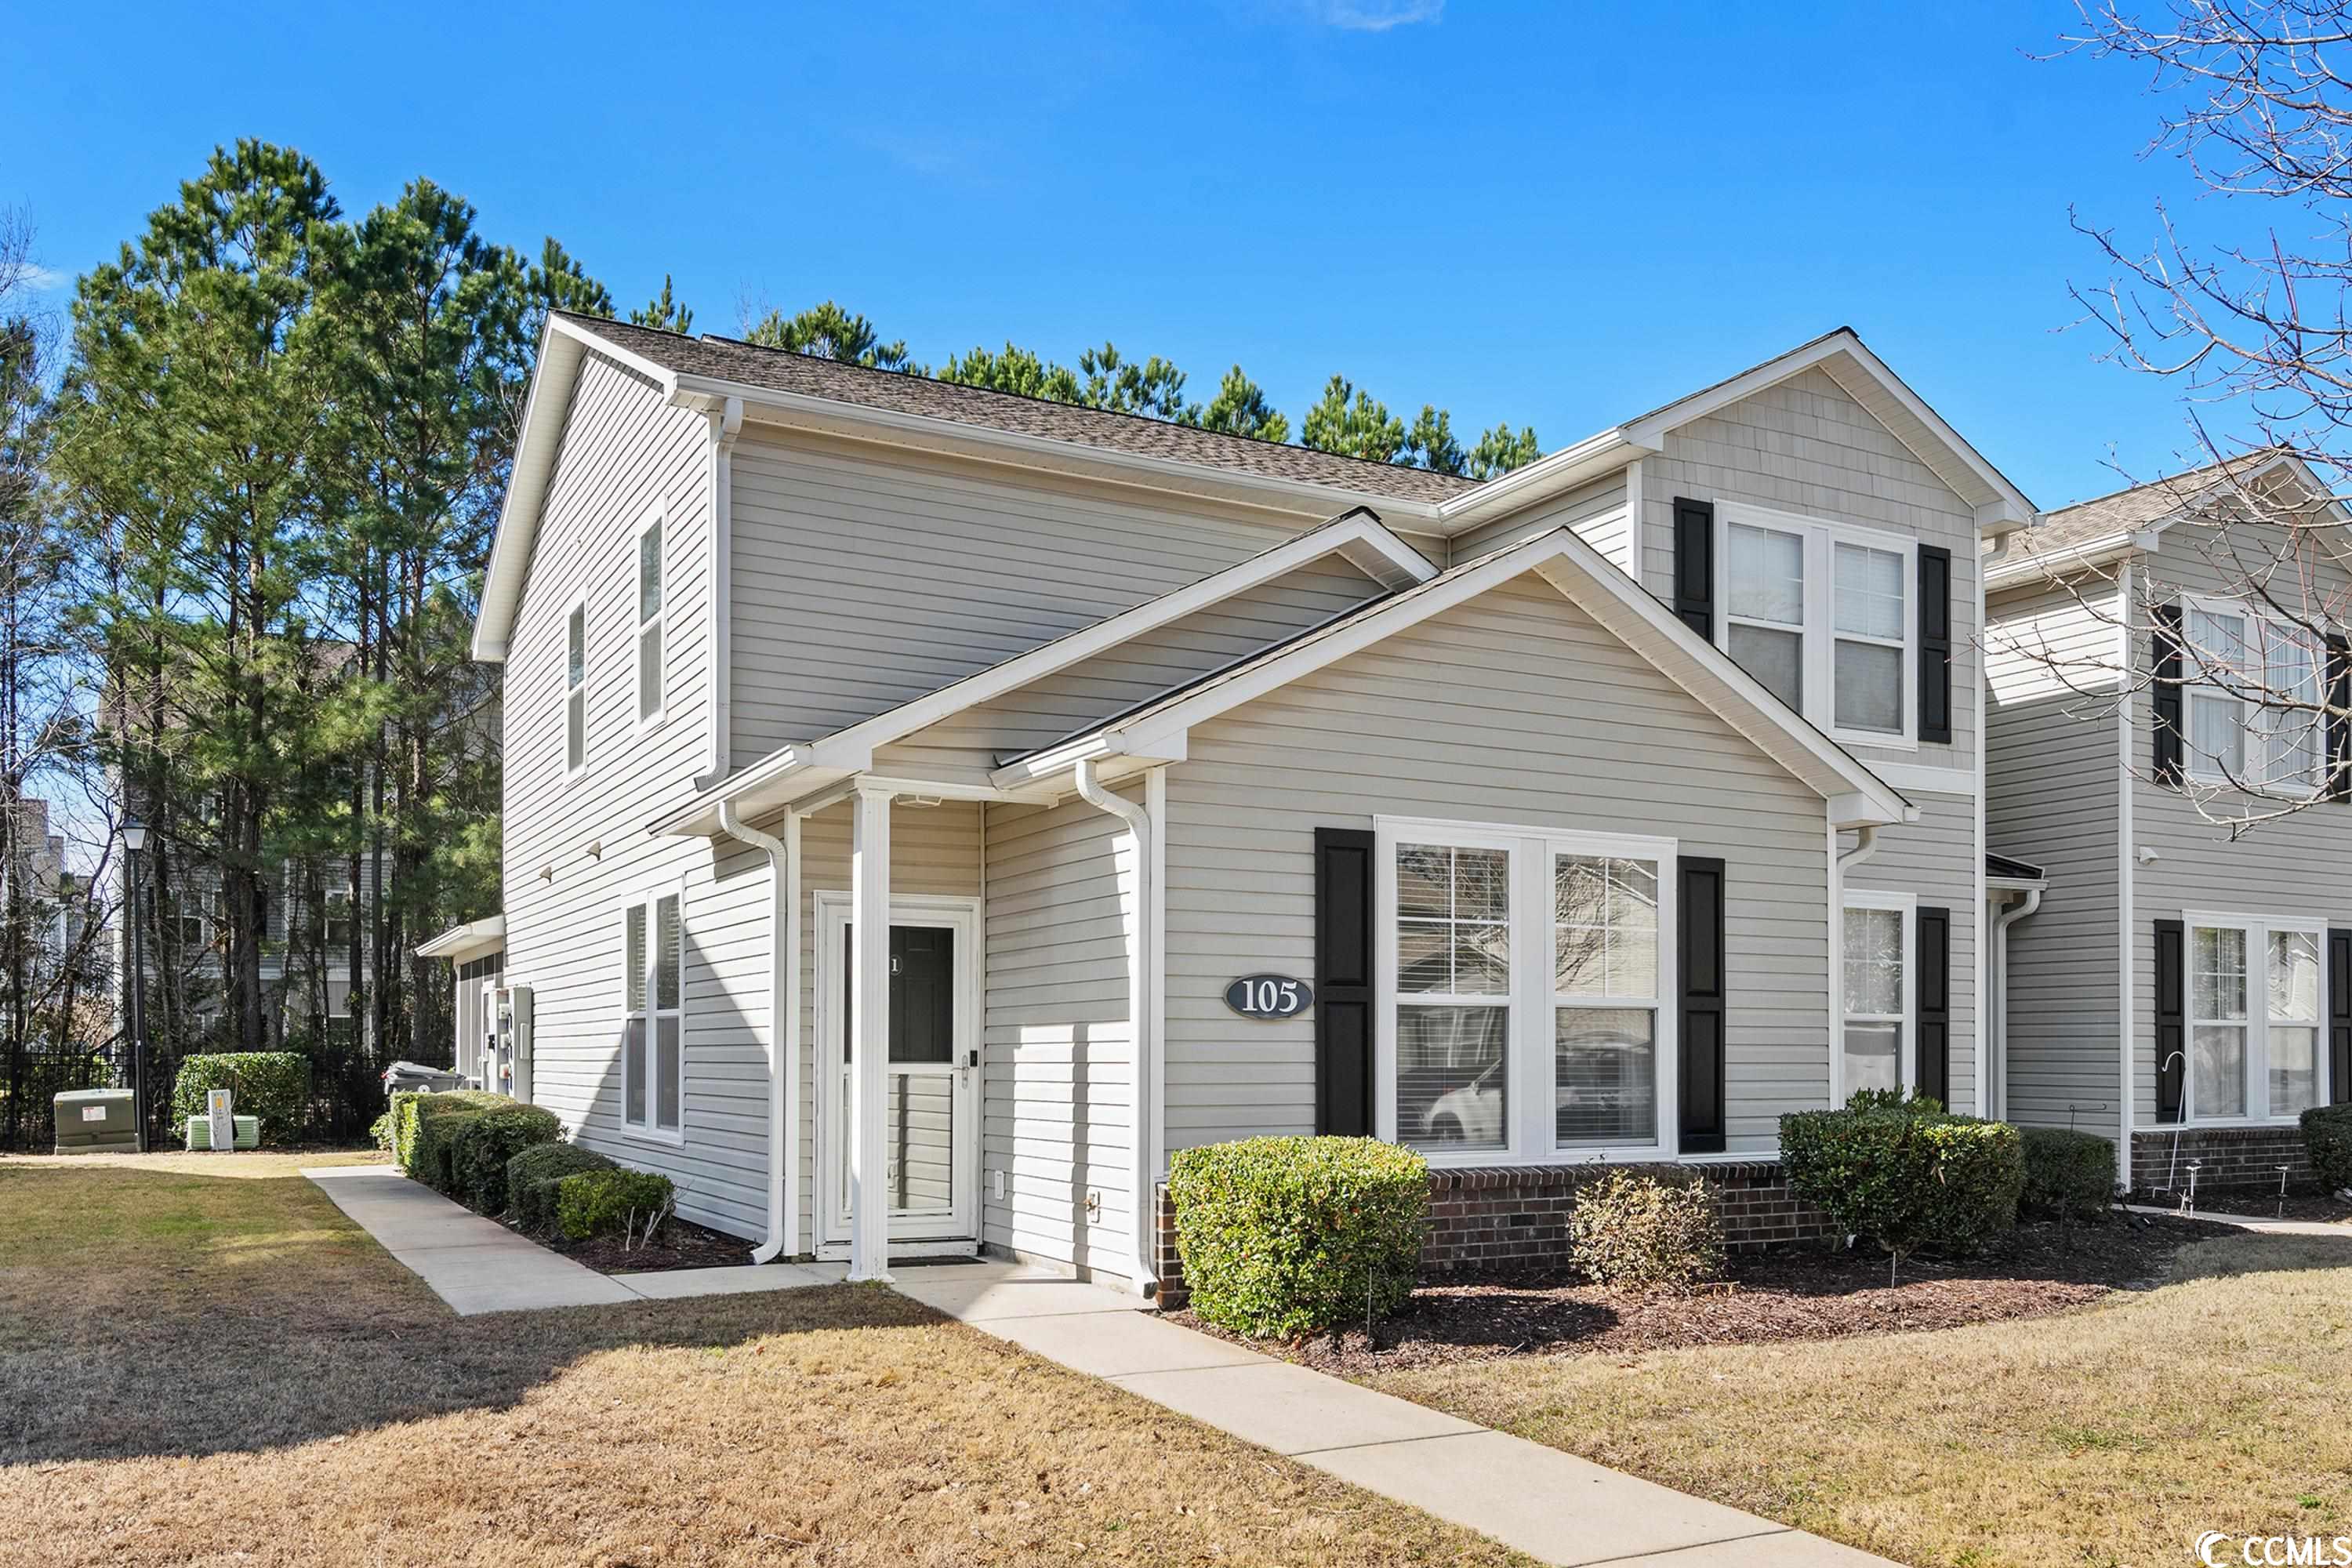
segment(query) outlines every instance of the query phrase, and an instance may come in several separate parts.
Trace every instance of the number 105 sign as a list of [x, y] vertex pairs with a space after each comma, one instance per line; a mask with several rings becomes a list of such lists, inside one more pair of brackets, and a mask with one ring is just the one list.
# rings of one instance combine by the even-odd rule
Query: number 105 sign
[[1224, 993], [1227, 1005], [1236, 1013], [1254, 1019], [1286, 1019], [1297, 1016], [1313, 1003], [1313, 991], [1307, 984], [1295, 978], [1271, 974], [1258, 974], [1234, 980]]

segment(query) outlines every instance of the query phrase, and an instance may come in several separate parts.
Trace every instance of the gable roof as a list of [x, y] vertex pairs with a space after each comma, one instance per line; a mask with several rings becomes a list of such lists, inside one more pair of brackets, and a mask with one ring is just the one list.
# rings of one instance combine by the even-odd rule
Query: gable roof
[[2326, 497], [2327, 489], [2293, 452], [2267, 447], [2119, 490], [2048, 514], [2038, 525], [2015, 537], [2010, 552], [1987, 569], [1989, 586], [2040, 575], [2059, 566], [2086, 565], [2140, 547], [2143, 535], [2160, 532], [2177, 523], [2196, 521], [2202, 508], [2277, 471], [2299, 475], [2314, 497]]
[[1140, 765], [1184, 759], [1190, 729], [1532, 571], [1794, 775], [1832, 801], [1839, 826], [1898, 822], [1909, 816], [1908, 802], [1857, 759], [1798, 714], [1571, 531], [1560, 528], [1382, 598], [1146, 701], [1002, 766], [992, 775], [999, 788], [1016, 790], [1051, 778], [1083, 760], [1121, 759]]

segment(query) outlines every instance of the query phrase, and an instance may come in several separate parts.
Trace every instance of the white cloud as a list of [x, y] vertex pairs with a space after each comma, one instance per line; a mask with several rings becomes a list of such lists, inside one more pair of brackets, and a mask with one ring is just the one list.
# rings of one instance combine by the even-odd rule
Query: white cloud
[[1383, 32], [1403, 26], [1441, 21], [1446, 0], [1317, 0], [1311, 8], [1317, 18], [1327, 25], [1351, 31]]
[[64, 289], [72, 283], [72, 276], [63, 271], [34, 264], [27, 264], [21, 274], [21, 284], [28, 292], [46, 293]]

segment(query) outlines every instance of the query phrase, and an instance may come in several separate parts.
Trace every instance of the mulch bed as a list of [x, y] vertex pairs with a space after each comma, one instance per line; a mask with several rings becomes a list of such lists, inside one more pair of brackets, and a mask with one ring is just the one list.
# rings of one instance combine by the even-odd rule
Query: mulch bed
[[[1421, 1287], [1404, 1310], [1367, 1334], [1361, 1328], [1270, 1350], [1297, 1362], [1344, 1376], [1526, 1354], [1598, 1353], [1629, 1355], [1660, 1349], [1828, 1339], [1864, 1333], [1927, 1330], [2042, 1316], [2084, 1305], [2118, 1289], [2145, 1289], [2159, 1281], [2178, 1248], [2195, 1240], [2237, 1234], [2231, 1226], [2165, 1216], [2118, 1215], [2105, 1224], [2076, 1226], [2070, 1242], [2055, 1223], [2025, 1224], [1976, 1258], [1948, 1262], [1915, 1258], [1890, 1288], [1885, 1257], [1800, 1247], [1732, 1258], [1726, 1280], [1692, 1295], [1615, 1291], [1556, 1273], [1456, 1277]], [[1171, 1314], [1172, 1321], [1228, 1339], [1236, 1338], [1184, 1310]]]
[[750, 1263], [752, 1244], [739, 1237], [725, 1235], [673, 1216], [654, 1244], [625, 1251], [620, 1236], [605, 1236], [572, 1243], [561, 1237], [533, 1237], [551, 1248], [596, 1271], [611, 1274], [738, 1266]]

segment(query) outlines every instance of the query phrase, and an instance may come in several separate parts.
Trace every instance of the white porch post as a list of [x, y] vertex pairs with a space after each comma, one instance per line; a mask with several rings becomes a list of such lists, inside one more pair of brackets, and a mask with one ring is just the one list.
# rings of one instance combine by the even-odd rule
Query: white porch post
[[849, 1101], [850, 1280], [887, 1280], [888, 1197], [884, 1181], [886, 1066], [887, 1056], [890, 926], [890, 790], [860, 785], [854, 797], [852, 931], [854, 973], [849, 1002], [852, 1066]]

